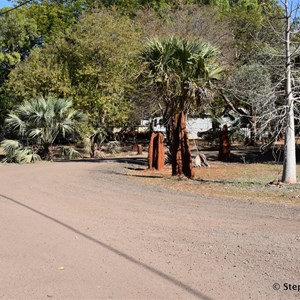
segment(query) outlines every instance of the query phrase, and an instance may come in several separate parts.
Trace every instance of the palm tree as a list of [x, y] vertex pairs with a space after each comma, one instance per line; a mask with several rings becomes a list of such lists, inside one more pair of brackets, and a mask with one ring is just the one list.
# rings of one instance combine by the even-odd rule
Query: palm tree
[[19, 141], [13, 140], [5, 140], [0, 143], [0, 147], [2, 148], [6, 158], [2, 159], [3, 164], [4, 163], [16, 163], [20, 164], [27, 163], [31, 163], [37, 161], [41, 159], [40, 157], [35, 151], [32, 147], [24, 147]]
[[59, 136], [66, 137], [66, 135], [71, 134], [75, 131], [77, 123], [82, 119], [83, 115], [72, 108], [72, 101], [68, 99], [60, 99], [50, 94], [47, 98], [41, 97], [27, 101], [20, 105], [12, 112], [8, 116], [6, 123], [8, 127], [17, 132], [20, 140], [25, 141], [27, 144], [36, 145], [41, 149], [43, 158], [50, 160], [52, 159], [52, 151], [51, 149], [55, 141]]
[[[167, 130], [167, 138], [171, 152], [173, 152], [175, 116], [183, 111], [185, 115], [204, 107], [205, 103], [210, 101], [212, 97], [211, 86], [212, 80], [219, 79], [223, 70], [218, 64], [217, 59], [219, 52], [217, 48], [201, 40], [197, 40], [191, 41], [175, 37], [171, 37], [162, 41], [156, 38], [149, 41], [142, 54], [141, 58], [144, 63], [144, 69], [143, 73], [147, 80], [147, 86], [152, 94], [154, 94], [159, 103], [163, 103], [164, 107], [163, 117]], [[174, 153], [171, 153], [173, 158]]]
[[181, 111], [188, 113], [197, 108], [202, 107], [205, 102], [211, 99], [210, 84], [212, 80], [219, 79], [223, 69], [217, 64], [218, 49], [208, 43], [201, 40], [190, 41], [185, 39], [180, 39], [176, 37], [172, 37], [161, 41], [156, 38], [149, 41], [142, 54], [141, 58], [145, 65], [144, 73], [148, 81], [148, 86], [151, 90], [156, 92], [155, 94], [164, 105], [164, 117], [166, 121]]

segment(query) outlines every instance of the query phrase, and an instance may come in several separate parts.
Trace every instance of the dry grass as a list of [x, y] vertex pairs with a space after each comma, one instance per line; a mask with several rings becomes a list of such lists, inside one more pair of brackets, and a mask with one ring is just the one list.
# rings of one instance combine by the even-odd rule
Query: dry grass
[[[196, 177], [192, 180], [171, 176], [171, 167], [166, 167], [162, 172], [147, 170], [129, 170], [128, 174], [140, 181], [147, 184], [162, 186], [177, 190], [186, 191], [206, 196], [239, 199], [251, 201], [259, 201], [285, 204], [288, 205], [300, 205], [300, 184], [288, 185], [276, 184], [280, 180], [282, 169], [282, 165], [274, 164], [265, 164], [261, 163], [251, 164], [213, 162], [212, 162], [209, 167], [196, 169]], [[297, 167], [298, 174], [300, 174], [300, 166]]]

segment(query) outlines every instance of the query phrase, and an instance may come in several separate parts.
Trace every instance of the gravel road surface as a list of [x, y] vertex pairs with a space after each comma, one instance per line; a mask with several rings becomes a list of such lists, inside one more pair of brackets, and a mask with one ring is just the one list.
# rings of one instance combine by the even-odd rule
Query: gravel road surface
[[0, 299], [205, 299], [264, 299], [277, 300], [300, 299], [300, 238], [300, 207], [213, 198], [205, 198], [195, 194], [170, 190], [166, 188], [144, 185], [124, 173], [124, 167], [129, 165], [111, 161], [95, 162], [71, 162], [39, 163], [32, 165], [4, 165], [0, 167]]

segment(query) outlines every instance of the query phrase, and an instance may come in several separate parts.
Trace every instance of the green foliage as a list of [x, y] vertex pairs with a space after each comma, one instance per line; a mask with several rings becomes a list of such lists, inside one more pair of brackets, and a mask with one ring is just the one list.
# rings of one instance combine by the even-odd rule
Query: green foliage
[[52, 159], [51, 147], [59, 136], [65, 137], [70, 134], [74, 133], [77, 123], [83, 116], [72, 108], [72, 101], [70, 100], [59, 99], [53, 96], [48, 96], [46, 99], [41, 97], [27, 101], [17, 107], [13, 112], [9, 114], [6, 123], [8, 127], [17, 133], [20, 138], [32, 144], [42, 147], [44, 159]]
[[42, 49], [38, 47], [32, 51], [29, 57], [20, 64], [10, 73], [8, 81], [2, 86], [7, 96], [16, 103], [22, 103], [23, 100], [27, 100], [38, 97], [40, 95], [47, 96], [50, 92], [64, 98], [72, 95], [71, 81], [64, 65], [59, 63], [57, 55], [54, 48], [49, 45]]
[[141, 45], [140, 36], [130, 19], [111, 12], [98, 12], [87, 14], [81, 18], [79, 23], [73, 29], [62, 35], [43, 49], [36, 49], [31, 53], [30, 57], [11, 72], [9, 79], [5, 86], [5, 91], [13, 99], [20, 101], [53, 92], [61, 97], [72, 97], [76, 108], [86, 113], [93, 124], [117, 125], [127, 123], [128, 116], [132, 109], [132, 103], [127, 100], [133, 88], [138, 68], [137, 58]]
[[254, 0], [242, 0], [238, 1], [231, 1], [230, 6], [231, 6], [230, 10], [224, 12], [224, 16], [226, 16], [234, 35], [236, 43], [236, 57], [241, 64], [257, 62], [260, 62], [260, 56], [265, 55], [264, 50], [268, 43], [275, 45], [282, 38], [276, 34], [281, 31], [282, 19], [279, 17], [280, 13], [280, 6], [278, 2], [271, 0], [264, 1]]
[[93, 132], [91, 136], [90, 135], [90, 140], [92, 145], [96, 143], [97, 145], [101, 146], [105, 140], [107, 136], [107, 131], [102, 127], [100, 127], [93, 131]]
[[145, 70], [144, 74], [148, 80], [150, 89], [158, 91], [156, 92], [162, 96], [160, 98], [166, 106], [166, 109], [171, 111], [171, 115], [180, 111], [191, 112], [191, 110], [202, 106], [205, 100], [211, 97], [208, 90], [211, 81], [220, 78], [222, 71], [216, 60], [219, 50], [208, 43], [200, 40], [192, 41], [172, 37], [162, 41], [155, 39], [149, 41], [142, 54], [141, 58], [145, 65]]
[[[47, 42], [51, 40], [55, 39], [57, 34], [64, 31], [68, 28], [75, 24], [82, 13], [86, 1], [82, 0], [67, 1], [47, 0], [41, 0], [37, 1], [31, 1], [27, 4], [26, 8], [26, 12], [27, 18], [33, 20], [37, 26], [40, 39], [43, 43]], [[16, 2], [20, 4], [25, 2], [21, 0]]]
[[176, 81], [177, 77], [179, 79], [179, 83], [186, 80], [189, 81], [198, 81], [202, 83], [206, 82], [210, 79], [218, 79], [221, 70], [217, 65], [205, 63], [219, 54], [218, 49], [201, 40], [191, 42], [184, 39], [179, 39], [175, 37], [170, 38], [162, 41], [154, 39], [149, 42], [143, 53], [142, 58], [145, 61], [149, 68], [149, 76], [157, 82], [164, 84], [168, 87], [168, 86], [172, 85], [172, 81]]
[[80, 23], [70, 34], [65, 40], [62, 46], [62, 51], [68, 59], [67, 64], [72, 84], [76, 88], [75, 95], [75, 103], [77, 107], [88, 113], [91, 120], [98, 124], [117, 125], [126, 122], [128, 114], [131, 109], [130, 102], [127, 101], [127, 95], [133, 87], [133, 83], [137, 72], [137, 57], [140, 46], [140, 37], [132, 22], [125, 16], [121, 17], [116, 14], [108, 12], [98, 12], [83, 17]]
[[2, 161], [2, 163], [19, 163], [17, 164], [32, 163], [41, 160], [40, 156], [34, 152], [34, 150], [30, 147], [24, 147], [19, 141], [13, 140], [5, 140], [0, 143], [0, 147], [4, 150], [5, 157]]
[[[13, 108], [14, 102], [8, 95], [3, 92], [2, 85], [7, 78], [12, 69], [25, 57], [29, 54], [30, 50], [35, 44], [38, 35], [36, 23], [33, 19], [27, 17], [26, 13], [26, 9], [18, 9], [2, 15], [0, 17], [0, 126], [2, 125], [5, 117], [9, 110]], [[0, 12], [6, 12], [7, 8], [0, 9]]]
[[[0, 85], [6, 79], [11, 69], [25, 57], [33, 46], [37, 37], [37, 27], [35, 21], [32, 19], [27, 17], [26, 13], [26, 9], [18, 9], [6, 14], [0, 16]], [[5, 11], [7, 8], [1, 10], [1, 12]]]
[[[276, 19], [283, 12], [276, 0], [131, 0], [127, 1], [119, 0], [33, 0], [22, 7], [0, 17], [0, 122], [11, 108], [25, 101], [52, 93], [61, 98], [72, 98], [75, 108], [86, 113], [91, 124], [80, 125], [81, 135], [89, 135], [92, 131], [90, 126], [121, 126], [136, 118], [136, 111], [142, 111], [141, 115], [149, 115], [149, 107], [158, 112], [158, 102], [175, 112], [181, 109], [192, 112], [197, 112], [205, 101], [211, 97], [210, 86], [222, 74], [217, 61], [222, 59], [222, 65], [238, 65], [270, 62], [275, 57], [272, 53], [278, 53], [278, 39], [272, 31], [281, 31], [282, 21]], [[147, 36], [152, 42], [145, 48], [142, 67], [138, 57]], [[137, 87], [136, 80], [139, 73], [143, 73], [145, 81]], [[215, 45], [220, 49], [220, 53], [215, 49], [211, 44]], [[210, 50], [204, 55], [206, 45]], [[23, 3], [21, 0], [12, 3]], [[169, 38], [174, 35], [180, 38]], [[273, 79], [278, 79], [274, 73]]]
[[82, 158], [82, 156], [78, 151], [73, 148], [69, 146], [62, 146], [60, 150], [60, 156], [62, 159], [66, 159], [68, 160]]
[[120, 152], [120, 142], [116, 141], [112, 141], [108, 143], [107, 142], [106, 148], [106, 152], [110, 153], [111, 154], [121, 153]]

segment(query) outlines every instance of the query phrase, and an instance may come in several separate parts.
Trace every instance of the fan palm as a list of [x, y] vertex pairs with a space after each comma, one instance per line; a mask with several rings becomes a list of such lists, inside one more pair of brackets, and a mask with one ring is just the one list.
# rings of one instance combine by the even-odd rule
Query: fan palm
[[1, 161], [4, 163], [18, 163], [20, 164], [25, 163], [29, 163], [37, 161], [41, 159], [39, 155], [35, 153], [34, 149], [30, 147], [24, 147], [19, 141], [11, 140], [5, 140], [0, 143], [0, 145], [3, 150], [5, 154], [5, 158]]
[[216, 59], [219, 53], [218, 49], [210, 44], [200, 40], [191, 41], [172, 37], [162, 41], [156, 38], [149, 41], [142, 54], [141, 58], [145, 65], [145, 73], [149, 83], [150, 88], [157, 91], [164, 103], [167, 114], [169, 117], [180, 111], [188, 112], [192, 109], [203, 105], [204, 101], [210, 99], [209, 85], [212, 79], [219, 79], [222, 72], [222, 68], [218, 64]]
[[[182, 140], [179, 143], [179, 136], [176, 127], [179, 120], [175, 117], [180, 111], [186, 114], [204, 107], [205, 103], [211, 100], [210, 83], [213, 79], [218, 79], [223, 71], [217, 63], [216, 59], [219, 53], [217, 48], [203, 41], [199, 40], [192, 41], [172, 37], [162, 41], [155, 39], [151, 40], [145, 48], [141, 58], [145, 65], [145, 73], [146, 77], [149, 81], [148, 85], [153, 93], [164, 103], [164, 117], [167, 130], [167, 138], [170, 149], [172, 160], [172, 174], [176, 175], [178, 170], [177, 166], [182, 165], [186, 166], [184, 173], [189, 177], [193, 175], [192, 174], [190, 159], [189, 146], [184, 136], [180, 136]], [[181, 158], [177, 155], [180, 148], [179, 144], [186, 145], [187, 152], [180, 151], [183, 156]]]
[[59, 135], [66, 137], [66, 135], [74, 132], [78, 121], [82, 118], [82, 114], [72, 108], [72, 101], [68, 99], [67, 100], [54, 97], [56, 96], [49, 95], [47, 98], [41, 97], [27, 101], [20, 105], [12, 112], [8, 116], [6, 120], [7, 126], [16, 131], [21, 139], [27, 141], [31, 144], [35, 144], [41, 147], [45, 159], [52, 159], [52, 154], [51, 147]]

